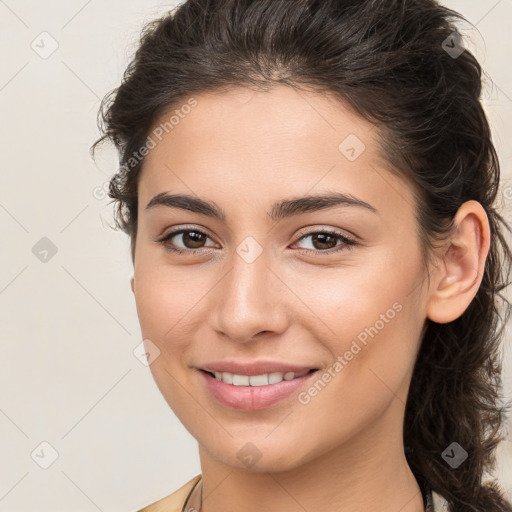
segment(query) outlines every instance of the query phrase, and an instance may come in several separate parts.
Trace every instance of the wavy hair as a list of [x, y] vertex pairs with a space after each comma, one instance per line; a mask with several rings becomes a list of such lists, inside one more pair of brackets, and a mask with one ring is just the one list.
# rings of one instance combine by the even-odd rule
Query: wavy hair
[[[101, 136], [91, 148], [108, 139], [118, 150], [120, 167], [109, 183], [109, 195], [116, 203], [115, 224], [131, 237], [131, 256], [134, 262], [137, 231], [137, 186], [144, 159], [134, 158], [147, 143], [153, 123], [195, 94], [226, 90], [236, 85], [266, 91], [279, 84], [331, 94], [378, 128], [381, 142], [392, 171], [410, 180], [417, 198], [416, 213], [425, 263], [436, 245], [450, 234], [455, 214], [464, 201], [475, 200], [482, 204], [489, 219], [491, 243], [480, 288], [465, 312], [453, 322], [440, 324], [427, 320], [407, 399], [403, 435], [408, 463], [423, 490], [428, 487], [447, 499], [451, 512], [512, 512], [497, 482], [488, 478], [496, 466], [495, 449], [502, 440], [500, 430], [509, 406], [502, 403], [501, 359], [500, 346], [512, 306], [501, 292], [509, 283], [512, 255], [503, 232], [511, 229], [496, 207], [499, 192], [500, 168], [481, 98], [483, 69], [468, 49], [458, 55], [448, 50], [456, 47], [456, 22], [466, 21], [462, 15], [438, 4], [435, 0], [188, 0], [144, 27], [137, 50], [119, 86], [104, 97], [98, 117]], [[440, 455], [454, 440], [468, 452], [468, 458], [455, 470]]]

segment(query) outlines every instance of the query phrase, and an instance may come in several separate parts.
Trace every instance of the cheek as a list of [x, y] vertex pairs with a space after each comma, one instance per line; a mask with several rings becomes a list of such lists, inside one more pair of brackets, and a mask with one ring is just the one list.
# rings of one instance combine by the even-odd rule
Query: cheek
[[[357, 337], [360, 332], [363, 342], [368, 328], [375, 326], [379, 332], [403, 324], [405, 308], [411, 314], [421, 315], [421, 305], [417, 298], [421, 283], [424, 278], [419, 258], [412, 250], [404, 257], [399, 251], [384, 253], [375, 251], [364, 260], [356, 261], [338, 268], [331, 268], [320, 271], [313, 268], [291, 274], [286, 278], [294, 284], [294, 289], [312, 313], [302, 317], [308, 321], [313, 318], [329, 330], [321, 331], [336, 339], [347, 340]], [[300, 322], [301, 316], [297, 315], [296, 320]], [[417, 309], [411, 310], [409, 304]], [[308, 292], [301, 293], [301, 289]]]
[[144, 336], [161, 340], [171, 339], [176, 340], [182, 339], [178, 334], [189, 326], [190, 321], [194, 319], [194, 309], [200, 300], [212, 286], [209, 286], [208, 272], [202, 274], [196, 269], [187, 266], [173, 267], [140, 257], [137, 263], [134, 274], [135, 278], [135, 300], [141, 329]]
[[186, 362], [188, 353], [191, 349], [190, 337], [190, 320], [193, 316], [193, 307], [201, 295], [186, 279], [179, 279], [179, 275], [169, 268], [148, 265], [143, 267], [140, 259], [140, 266], [135, 272], [136, 285], [134, 294], [142, 337], [151, 340], [160, 350], [159, 356], [151, 363], [150, 368], [153, 378], [162, 395], [173, 411], [177, 414], [181, 411], [189, 410], [191, 406], [189, 395], [184, 391], [189, 385], [186, 380], [190, 378]]
[[393, 288], [390, 284], [386, 295], [383, 289], [374, 293], [361, 288], [352, 294], [348, 288], [338, 289], [336, 313], [330, 315], [324, 310], [325, 317], [332, 319], [330, 327], [335, 334], [323, 338], [322, 342], [331, 354], [332, 362], [324, 371], [325, 380], [319, 374], [319, 380], [324, 380], [328, 384], [312, 383], [317, 388], [308, 390], [301, 403], [312, 402], [304, 408], [304, 421], [317, 421], [328, 422], [330, 435], [334, 438], [349, 438], [359, 430], [371, 423], [393, 404], [399, 407], [407, 401], [408, 380], [414, 364], [422, 325], [411, 295], [407, 296], [406, 287], [395, 283]]
[[373, 258], [367, 265], [335, 270], [318, 281], [306, 275], [301, 275], [303, 289], [308, 289], [308, 305], [318, 316], [308, 315], [302, 324], [304, 329], [311, 332], [315, 331], [316, 336], [328, 349], [333, 359], [341, 361], [337, 374], [342, 376], [338, 381], [342, 387], [354, 390], [355, 395], [370, 397], [378, 385], [384, 394], [390, 393], [386, 386], [396, 392], [414, 364], [422, 326], [425, 319], [421, 297], [423, 276], [420, 254], [410, 250], [407, 254], [395, 253]]

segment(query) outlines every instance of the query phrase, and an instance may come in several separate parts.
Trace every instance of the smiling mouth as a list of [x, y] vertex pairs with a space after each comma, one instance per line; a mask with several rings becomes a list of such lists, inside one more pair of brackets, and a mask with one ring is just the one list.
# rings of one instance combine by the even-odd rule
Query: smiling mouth
[[[231, 375], [227, 383], [221, 378], [220, 379], [212, 372], [203, 369], [199, 370], [217, 381], [219, 381], [239, 387], [259, 387], [277, 384], [284, 381], [295, 380], [306, 376], [314, 372], [318, 371], [318, 369], [312, 369], [296, 374], [292, 372], [273, 372], [273, 374], [264, 374], [256, 376], [257, 375], [252, 376], [233, 374], [229, 372], [217, 372], [220, 373], [227, 373]], [[269, 375], [274, 375], [273, 382], [270, 382]], [[250, 383], [250, 377], [254, 377], [255, 383]], [[235, 379], [237, 382], [233, 382]]]

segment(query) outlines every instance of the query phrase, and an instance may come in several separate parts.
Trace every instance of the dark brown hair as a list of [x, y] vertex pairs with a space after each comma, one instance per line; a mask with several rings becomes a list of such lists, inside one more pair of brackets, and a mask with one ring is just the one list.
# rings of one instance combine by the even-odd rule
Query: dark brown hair
[[[116, 225], [131, 236], [133, 261], [137, 230], [137, 183], [144, 160], [138, 158], [158, 118], [183, 104], [193, 95], [241, 86], [258, 90], [270, 90], [273, 85], [282, 84], [333, 95], [379, 128], [383, 148], [392, 168], [412, 183], [417, 199], [417, 217], [426, 262], [433, 248], [451, 232], [455, 212], [467, 199], [479, 201], [488, 215], [491, 231], [491, 244], [480, 289], [461, 317], [442, 325], [428, 320], [417, 359], [406, 406], [404, 436], [407, 460], [423, 490], [427, 486], [447, 499], [452, 512], [512, 511], [495, 480], [483, 481], [495, 468], [495, 450], [501, 439], [500, 428], [509, 406], [502, 406], [500, 345], [504, 326], [510, 315], [510, 304], [501, 293], [509, 283], [512, 254], [502, 231], [511, 229], [495, 208], [501, 172], [486, 116], [481, 104], [482, 70], [474, 56], [459, 46], [454, 23], [465, 20], [460, 14], [439, 5], [433, 0], [187, 0], [160, 19], [146, 25], [136, 54], [126, 71], [121, 85], [103, 99], [99, 120], [103, 134], [93, 147], [108, 138], [119, 150], [120, 168], [111, 180], [109, 195], [116, 203]], [[454, 440], [468, 453], [468, 457], [458, 468], [452, 468], [441, 455]]]

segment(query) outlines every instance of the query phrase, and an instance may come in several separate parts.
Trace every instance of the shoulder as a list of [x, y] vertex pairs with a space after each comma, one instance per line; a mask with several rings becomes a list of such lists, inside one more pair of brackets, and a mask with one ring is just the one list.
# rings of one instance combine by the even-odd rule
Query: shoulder
[[197, 483], [198, 483], [202, 476], [201, 474], [197, 475], [181, 487], [171, 494], [139, 510], [138, 512], [181, 512], [184, 505], [188, 497]]

